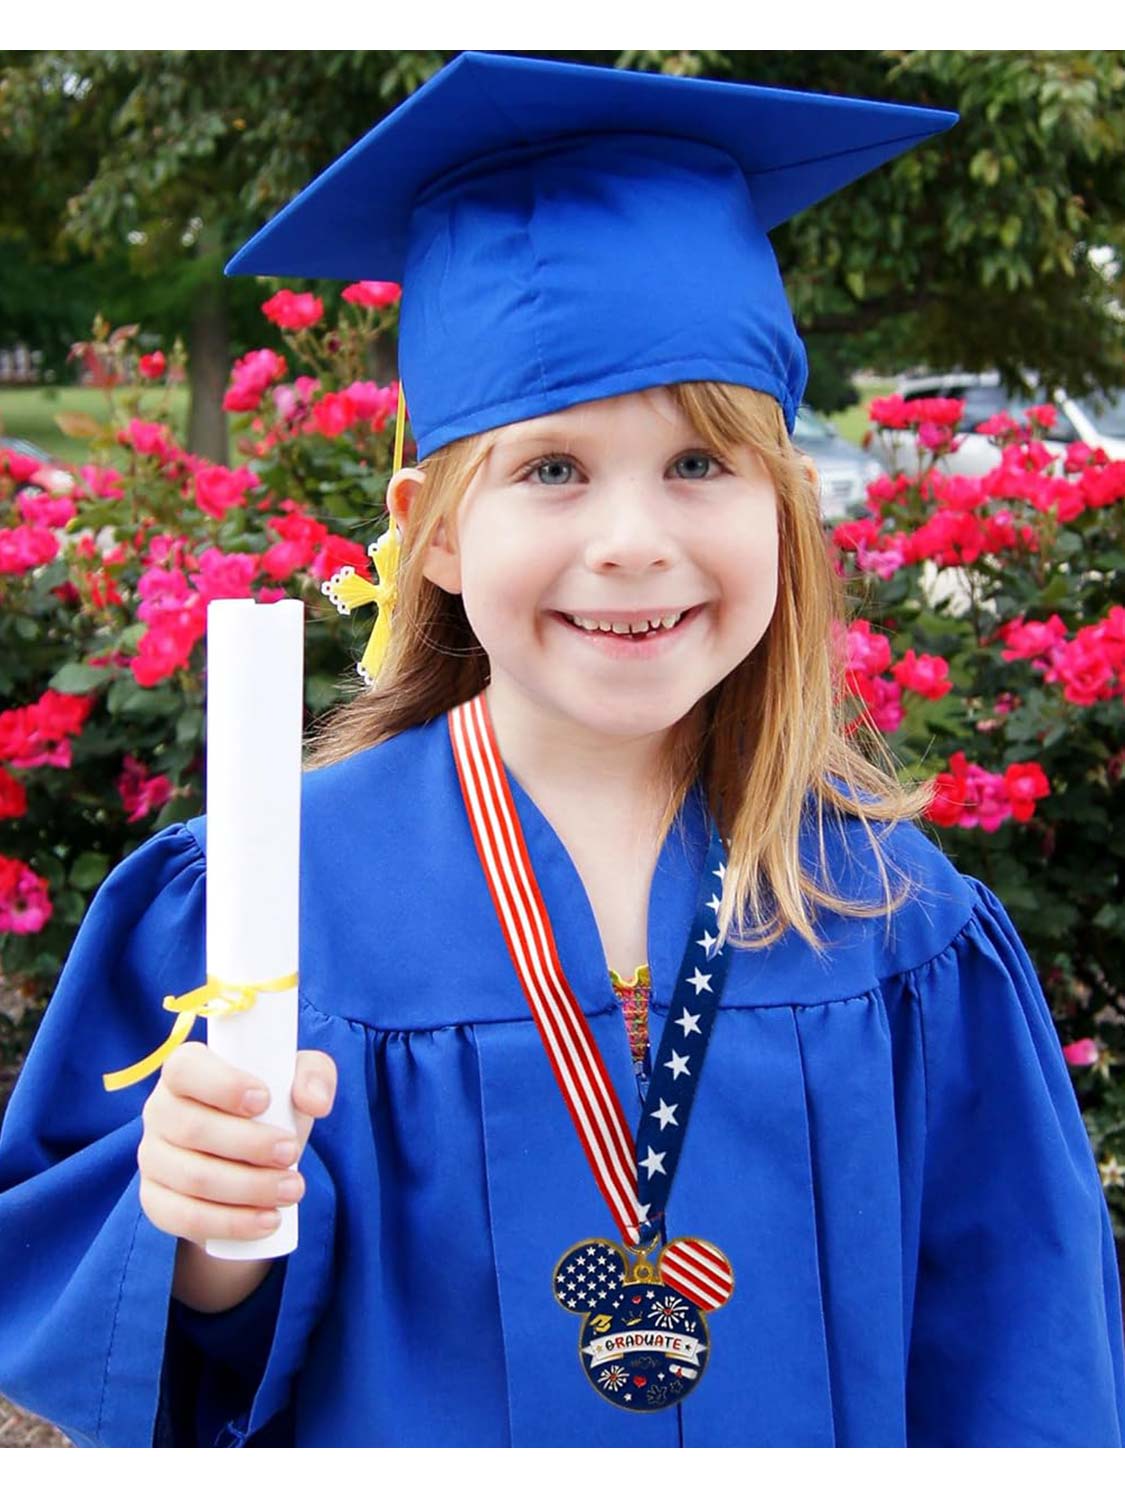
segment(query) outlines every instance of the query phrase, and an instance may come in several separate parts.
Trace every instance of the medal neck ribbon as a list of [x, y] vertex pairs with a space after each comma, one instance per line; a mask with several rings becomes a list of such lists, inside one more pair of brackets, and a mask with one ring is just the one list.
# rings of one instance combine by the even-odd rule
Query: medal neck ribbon
[[547, 908], [535, 876], [483, 693], [448, 712], [448, 726], [458, 776], [473, 837], [505, 941], [555, 1077], [600, 1190], [625, 1244], [645, 1247], [658, 1238], [726, 974], [728, 957], [708, 928], [719, 911], [724, 848], [714, 821], [693, 922], [635, 1140], [586, 1020], [561, 966]]

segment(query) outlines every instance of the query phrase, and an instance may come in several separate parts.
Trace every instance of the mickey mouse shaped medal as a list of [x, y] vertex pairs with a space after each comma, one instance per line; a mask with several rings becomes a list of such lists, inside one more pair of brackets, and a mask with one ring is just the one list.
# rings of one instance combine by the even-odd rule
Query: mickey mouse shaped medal
[[655, 1266], [648, 1264], [648, 1250], [622, 1248], [605, 1239], [584, 1240], [567, 1251], [555, 1268], [554, 1293], [560, 1307], [583, 1316], [578, 1348], [582, 1366], [595, 1390], [620, 1409], [656, 1411], [684, 1400], [697, 1386], [709, 1359], [709, 1332], [704, 1312], [722, 1308], [734, 1289], [730, 1264], [716, 1246], [696, 1238], [677, 1238], [663, 1248]]

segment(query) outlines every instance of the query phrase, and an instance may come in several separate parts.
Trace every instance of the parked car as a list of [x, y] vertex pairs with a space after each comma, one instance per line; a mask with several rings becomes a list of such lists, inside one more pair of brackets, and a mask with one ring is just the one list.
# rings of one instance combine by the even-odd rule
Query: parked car
[[841, 437], [831, 422], [806, 407], [801, 407], [798, 412], [793, 435], [794, 445], [814, 460], [819, 475], [822, 516], [827, 520], [843, 517], [855, 503], [865, 500], [867, 484], [884, 472], [882, 466], [861, 448]]
[[[965, 400], [964, 416], [957, 430], [962, 439], [957, 451], [943, 458], [940, 465], [949, 473], [975, 475], [986, 473], [997, 464], [996, 444], [974, 430], [978, 424], [1003, 411], [1020, 421], [1027, 407], [1049, 403], [1056, 407], [1058, 417], [1045, 442], [1052, 452], [1062, 453], [1069, 444], [1081, 441], [1093, 448], [1101, 447], [1110, 459], [1125, 459], [1125, 395], [1070, 398], [1061, 390], [1050, 391], [1030, 380], [1026, 391], [1005, 387], [995, 373], [978, 374], [950, 373], [904, 380], [897, 393], [907, 399], [951, 397]], [[909, 472], [918, 464], [912, 434], [887, 432], [881, 436], [888, 443], [888, 465]]]

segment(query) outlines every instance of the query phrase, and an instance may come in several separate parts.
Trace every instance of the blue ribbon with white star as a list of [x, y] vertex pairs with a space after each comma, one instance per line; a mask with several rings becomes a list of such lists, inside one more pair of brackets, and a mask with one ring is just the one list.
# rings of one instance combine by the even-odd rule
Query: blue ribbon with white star
[[717, 921], [726, 869], [724, 862], [725, 849], [717, 827], [713, 822], [710, 844], [701, 879], [697, 910], [685, 949], [636, 1136], [638, 1191], [643, 1219], [640, 1228], [640, 1245], [652, 1244], [661, 1233], [665, 1212], [729, 963], [729, 954], [718, 944]]

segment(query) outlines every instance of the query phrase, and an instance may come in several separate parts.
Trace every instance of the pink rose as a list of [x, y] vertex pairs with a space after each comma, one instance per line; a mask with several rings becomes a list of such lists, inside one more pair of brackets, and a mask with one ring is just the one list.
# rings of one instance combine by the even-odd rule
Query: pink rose
[[281, 328], [291, 331], [301, 330], [316, 323], [322, 318], [324, 311], [322, 300], [313, 293], [297, 293], [283, 288], [262, 304], [261, 310], [267, 318]]
[[1005, 787], [1012, 806], [1012, 815], [1017, 821], [1026, 822], [1034, 815], [1036, 801], [1050, 794], [1050, 783], [1041, 766], [1037, 762], [1011, 763], [1004, 771]]
[[251, 585], [258, 568], [259, 558], [253, 554], [239, 553], [225, 553], [216, 547], [210, 547], [201, 554], [199, 570], [191, 575], [191, 580], [201, 599], [240, 598], [251, 598]]
[[949, 663], [938, 655], [917, 655], [911, 648], [905, 654], [904, 658], [892, 668], [892, 675], [901, 686], [935, 702], [950, 692], [953, 685], [949, 678]]
[[40, 931], [50, 919], [53, 909], [48, 896], [47, 882], [20, 860], [0, 855], [0, 930], [21, 934], [28, 934]]
[[45, 528], [63, 528], [77, 513], [77, 508], [69, 496], [50, 496], [25, 490], [19, 497], [17, 504], [24, 521], [30, 525]]
[[350, 304], [372, 308], [377, 308], [392, 305], [401, 298], [401, 286], [395, 282], [365, 280], [349, 284], [342, 292], [342, 298]]
[[1071, 1066], [1090, 1066], [1097, 1062], [1099, 1054], [1098, 1042], [1091, 1038], [1084, 1038], [1062, 1048], [1064, 1057]]
[[39, 460], [0, 446], [0, 475], [6, 475], [18, 484], [28, 482], [41, 466]]
[[1029, 421], [1048, 431], [1056, 425], [1058, 415], [1056, 405], [1048, 403], [1027, 407], [1024, 414]]
[[12, 528], [0, 529], [0, 574], [24, 574], [45, 563], [52, 561], [59, 551], [59, 541], [52, 530], [36, 526], [23, 525]]
[[220, 465], [211, 465], [199, 469], [195, 476], [196, 501], [202, 511], [220, 521], [230, 508], [246, 504], [246, 490], [258, 483], [257, 477], [251, 470], [244, 468], [232, 471]]
[[350, 397], [342, 392], [333, 392], [322, 397], [313, 407], [312, 416], [315, 429], [325, 437], [332, 438], [339, 436], [357, 419], [356, 409]]

